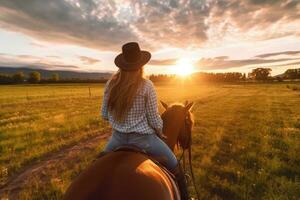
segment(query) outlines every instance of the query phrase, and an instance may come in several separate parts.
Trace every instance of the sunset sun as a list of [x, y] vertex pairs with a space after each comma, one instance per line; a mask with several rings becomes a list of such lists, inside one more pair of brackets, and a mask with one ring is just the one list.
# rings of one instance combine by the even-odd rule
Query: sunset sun
[[193, 73], [194, 71], [194, 67], [192, 62], [188, 59], [180, 59], [173, 68], [173, 73], [175, 73], [175, 74], [180, 76], [185, 77]]

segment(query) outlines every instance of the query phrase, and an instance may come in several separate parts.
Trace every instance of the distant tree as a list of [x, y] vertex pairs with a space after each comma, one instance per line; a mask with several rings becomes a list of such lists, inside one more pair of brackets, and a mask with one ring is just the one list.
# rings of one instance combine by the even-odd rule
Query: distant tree
[[270, 76], [272, 70], [269, 68], [255, 68], [257, 69], [253, 69], [251, 73], [249, 74], [251, 78], [252, 78], [256, 80], [268, 80], [268, 79]]
[[173, 80], [177, 77], [175, 75], [171, 75], [161, 74], [153, 75], [153, 74], [149, 76], [149, 79], [153, 82], [168, 82]]
[[51, 81], [57, 82], [58, 80], [59, 82], [59, 74], [57, 73], [53, 73], [51, 77]]
[[296, 69], [289, 69], [285, 71], [284, 76], [285, 78], [290, 79], [300, 79], [300, 68]]
[[40, 82], [41, 78], [41, 76], [39, 72], [35, 71], [33, 73], [32, 71], [29, 75], [28, 82], [32, 83], [36, 83]]
[[279, 76], [275, 78], [277, 79], [276, 80], [279, 82], [283, 82], [283, 78]]
[[243, 73], [242, 79], [244, 82], [247, 78], [246, 73]]
[[25, 76], [23, 72], [19, 72], [15, 73], [12, 77], [12, 78], [15, 84], [16, 83], [20, 83], [24, 82]]
[[14, 82], [13, 78], [11, 78], [13, 77], [6, 74], [0, 74], [0, 84], [9, 84]]
[[194, 80], [208, 81], [213, 82], [238, 82], [242, 80], [243, 74], [238, 72], [234, 72], [220, 73], [213, 73], [197, 72], [199, 73], [194, 73], [192, 76]]
[[247, 78], [250, 79], [254, 79], [254, 77], [253, 77], [251, 72], [250, 71], [247, 75]]
[[220, 75], [221, 77], [219, 78], [223, 81], [230, 82], [240, 81], [242, 78], [242, 73], [236, 72], [229, 72], [227, 73], [221, 73]]

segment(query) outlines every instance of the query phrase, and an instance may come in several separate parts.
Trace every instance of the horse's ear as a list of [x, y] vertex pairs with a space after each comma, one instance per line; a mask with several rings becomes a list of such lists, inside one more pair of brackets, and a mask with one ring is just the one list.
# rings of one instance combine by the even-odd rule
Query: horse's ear
[[194, 102], [191, 102], [186, 105], [185, 106], [186, 110], [190, 110], [194, 104]]
[[163, 107], [167, 110], [168, 109], [168, 105], [162, 101], [160, 101]]

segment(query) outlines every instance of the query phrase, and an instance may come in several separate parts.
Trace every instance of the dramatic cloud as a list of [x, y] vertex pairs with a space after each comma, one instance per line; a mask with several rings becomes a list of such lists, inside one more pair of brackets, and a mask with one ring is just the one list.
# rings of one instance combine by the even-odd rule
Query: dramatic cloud
[[245, 40], [250, 41], [262, 40], [293, 35], [299, 37], [300, 33], [299, 27], [300, 19], [300, 0], [177, 0], [51, 0], [47, 1], [35, 0], [2, 0], [0, 4], [0, 27], [26, 34], [44, 41], [75, 44], [103, 50], [116, 50], [124, 43], [128, 41], [140, 41], [144, 47], [151, 49], [159, 49], [165, 47], [175, 47], [184, 48], [209, 46], [216, 42]]
[[243, 67], [249, 65], [265, 64], [290, 61], [297, 60], [299, 60], [300, 58], [292, 58], [272, 59], [264, 59], [256, 58], [250, 59], [236, 60], [232, 60], [225, 56], [221, 56], [223, 57], [207, 58], [203, 58], [199, 60], [196, 64], [196, 68], [197, 67], [202, 70], [207, 70], [226, 69], [230, 68]]
[[204, 22], [209, 15], [210, 7], [208, 1], [181, 0], [181, 1], [170, 0], [168, 1], [133, 1], [132, 5], [134, 5], [135, 10], [139, 14], [133, 25], [133, 30], [140, 36], [144, 38], [148, 42], [157, 45], [156, 48], [167, 46], [175, 47], [191, 47], [189, 46], [197, 47], [202, 46], [204, 42], [208, 39], [206, 32], [208, 25]]
[[166, 65], [172, 65], [176, 64], [177, 59], [170, 59], [156, 60], [152, 60], [154, 59], [150, 60], [149, 64], [152, 65], [157, 65], [161, 66]]
[[283, 55], [295, 55], [300, 54], [300, 51], [285, 51], [283, 52], [277, 52], [275, 53], [261, 54], [254, 57], [262, 58], [265, 58], [274, 56]]
[[300, 62], [300, 61], [298, 62], [294, 62], [282, 65], [282, 64], [271, 65], [270, 67], [278, 67], [287, 66], [291, 66], [295, 68], [299, 68]]
[[100, 60], [98, 59], [93, 58], [85, 56], [80, 56], [80, 60], [85, 64], [94, 64], [100, 62]]
[[207, 23], [212, 24], [209, 31], [211, 40], [222, 39], [226, 36], [231, 39], [250, 40], [262, 40], [299, 34], [299, 30], [298, 26], [300, 18], [300, 13], [299, 0], [227, 0], [220, 0], [216, 1], [213, 1], [213, 7], [210, 13], [210, 16]]
[[[43, 48], [45, 48], [45, 46], [35, 42], [31, 42], [30, 45], [34, 47]], [[1, 25], [1, 21], [0, 23]]]
[[5, 54], [0, 54], [0, 66], [7, 67], [26, 67], [40, 69], [47, 69], [51, 70], [58, 69], [68, 69], [77, 70], [81, 68], [78, 66], [65, 64], [58, 62], [53, 62], [43, 59], [45, 58], [35, 56], [25, 55], [19, 55], [13, 56]]
[[127, 24], [118, 20], [115, 15], [117, 11], [116, 4], [112, 1], [109, 0], [96, 3], [92, 0], [71, 1], [59, 0], [43, 1], [37, 0], [23, 1], [25, 0], [0, 1], [0, 25], [6, 29], [9, 29], [27, 34], [36, 38], [48, 41], [54, 41], [64, 43], [76, 43], [85, 46], [103, 49], [113, 49], [120, 46], [123, 43], [129, 40], [135, 40], [137, 39]]

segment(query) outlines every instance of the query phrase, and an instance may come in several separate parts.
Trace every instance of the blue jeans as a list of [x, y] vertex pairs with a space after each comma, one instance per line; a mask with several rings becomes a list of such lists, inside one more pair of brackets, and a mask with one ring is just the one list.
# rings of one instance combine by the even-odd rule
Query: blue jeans
[[176, 168], [176, 167], [178, 163], [177, 159], [174, 154], [168, 146], [155, 134], [150, 134], [128, 133], [122, 133], [115, 131], [113, 131], [113, 133], [104, 149], [104, 152], [108, 152], [112, 151], [118, 147], [124, 145], [133, 145], [138, 147], [145, 151], [147, 154], [153, 157], [161, 163], [169, 170], [171, 171]]

